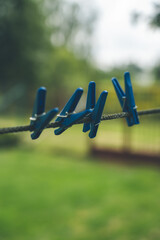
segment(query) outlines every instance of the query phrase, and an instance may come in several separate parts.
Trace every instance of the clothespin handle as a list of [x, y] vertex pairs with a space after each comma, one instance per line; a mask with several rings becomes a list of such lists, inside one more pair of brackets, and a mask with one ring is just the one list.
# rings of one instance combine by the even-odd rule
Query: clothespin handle
[[99, 125], [101, 121], [101, 117], [103, 113], [103, 111], [107, 97], [108, 93], [107, 91], [103, 91], [100, 96], [94, 109], [91, 116], [92, 120], [91, 125], [91, 132], [90, 130], [89, 136], [90, 138], [94, 138], [96, 136]]
[[129, 72], [125, 72], [124, 76], [125, 88], [125, 93], [122, 89], [117, 79], [116, 78], [112, 78], [112, 82], [113, 84], [118, 98], [123, 111], [124, 112], [128, 112], [130, 115], [126, 119], [128, 126], [132, 126], [136, 124], [139, 124], [138, 114], [136, 109], [137, 109], [134, 98], [133, 90], [131, 82], [131, 80]]
[[68, 114], [73, 113], [83, 93], [83, 89], [82, 88], [78, 88], [71, 97], [62, 110], [58, 116], [58, 118], [54, 121], [58, 122], [62, 120], [62, 118], [67, 117]]
[[34, 104], [32, 116], [30, 119], [31, 120], [30, 125], [32, 126], [32, 130], [30, 131], [34, 132], [31, 134], [31, 137], [33, 140], [38, 138], [42, 132], [43, 130], [53, 118], [54, 118], [58, 111], [58, 108], [55, 108], [46, 113], [45, 112], [46, 94], [46, 88], [42, 87], [40, 87], [37, 91], [36, 98]]

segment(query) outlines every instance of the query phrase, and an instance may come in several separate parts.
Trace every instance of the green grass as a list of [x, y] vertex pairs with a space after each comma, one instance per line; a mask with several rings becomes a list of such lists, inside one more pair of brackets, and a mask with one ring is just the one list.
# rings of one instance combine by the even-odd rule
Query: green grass
[[160, 195], [160, 175], [157, 169], [131, 168], [99, 163], [90, 158], [85, 158], [76, 153], [62, 152], [49, 151], [41, 147], [43, 144], [39, 142], [39, 147], [34, 144], [34, 151], [28, 146], [25, 148], [20, 147], [15, 149], [0, 150], [0, 239], [9, 240], [66, 240], [98, 240], [133, 240], [138, 239], [143, 240], [160, 240], [160, 207], [159, 203]]
[[[90, 140], [87, 135], [82, 133], [82, 126], [75, 126], [67, 131], [61, 136], [54, 136], [53, 129], [49, 129], [43, 132], [41, 137], [35, 141], [30, 140], [29, 132], [12, 135], [12, 138], [8, 138], [9, 135], [1, 136], [0, 143], [2, 147], [5, 138], [6, 143], [10, 141], [10, 145], [0, 149], [0, 240], [73, 240], [107, 240], [105, 239], [114, 240], [160, 240], [160, 208], [159, 204], [160, 192], [160, 177], [159, 170], [146, 168], [132, 168], [102, 163], [87, 157], [88, 149], [89, 144], [93, 143], [104, 147], [121, 148], [124, 140], [123, 133], [124, 126], [120, 120], [103, 122], [100, 127], [96, 140]], [[150, 146], [153, 151], [159, 151], [160, 131], [159, 125], [155, 122], [147, 122], [142, 120], [142, 124], [129, 129], [129, 135], [133, 140], [132, 145], [133, 149], [149, 149]], [[1, 121], [1, 126], [10, 126], [23, 123], [23, 119], [3, 118]], [[158, 126], [155, 132], [156, 123]]]

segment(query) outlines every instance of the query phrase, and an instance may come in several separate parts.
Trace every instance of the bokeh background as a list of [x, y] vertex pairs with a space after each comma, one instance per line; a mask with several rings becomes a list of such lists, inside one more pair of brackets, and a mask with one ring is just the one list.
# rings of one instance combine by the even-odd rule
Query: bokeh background
[[[160, 240], [160, 209], [159, 205], [160, 189], [160, 177], [158, 164], [160, 156], [160, 115], [140, 117], [141, 124], [128, 129], [123, 119], [102, 122], [96, 138], [91, 140], [86, 134], [82, 133], [82, 126], [74, 126], [59, 136], [55, 136], [53, 128], [44, 131], [38, 140], [32, 141], [28, 132], [24, 133], [4, 135], [0, 136], [0, 239], [8, 240], [17, 239], [25, 240], [32, 239], [56, 240], [67, 239], [113, 239], [128, 240], [132, 239], [151, 240]], [[101, 1], [51, 0], [0, 0], [0, 127], [12, 126], [29, 124], [29, 117], [31, 116], [36, 89], [44, 85], [47, 89], [47, 110], [56, 107], [62, 108], [77, 87], [83, 87], [84, 93], [77, 110], [84, 110], [88, 83], [92, 81], [96, 81], [97, 91], [97, 98], [103, 89], [109, 92], [104, 112], [109, 113], [122, 112], [111, 82], [111, 77], [117, 77], [123, 87], [123, 72], [130, 71], [138, 110], [160, 107], [160, 1], [135, 0], [131, 2], [125, 0]]]

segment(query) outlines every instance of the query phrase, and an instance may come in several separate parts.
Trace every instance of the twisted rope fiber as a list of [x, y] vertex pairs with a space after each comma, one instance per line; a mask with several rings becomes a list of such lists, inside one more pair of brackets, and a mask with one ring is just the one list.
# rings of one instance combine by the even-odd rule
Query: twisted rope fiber
[[[24, 126], [19, 126], [4, 128], [0, 128], [0, 134], [14, 133], [28, 131], [33, 131], [34, 129], [34, 127], [30, 125], [26, 125]], [[130, 114], [126, 112], [122, 112], [122, 113], [109, 114], [105, 115], [102, 116], [101, 121], [110, 120], [118, 119], [122, 118], [129, 117]], [[160, 108], [156, 109], [153, 109], [138, 111], [138, 114], [139, 116], [152, 114], [156, 114], [160, 113]], [[84, 118], [76, 123], [74, 124], [80, 124], [87, 123], [91, 122], [91, 118], [89, 117], [84, 117]], [[48, 124], [46, 128], [53, 128], [60, 127], [61, 125], [61, 123], [57, 122], [52, 123]]]

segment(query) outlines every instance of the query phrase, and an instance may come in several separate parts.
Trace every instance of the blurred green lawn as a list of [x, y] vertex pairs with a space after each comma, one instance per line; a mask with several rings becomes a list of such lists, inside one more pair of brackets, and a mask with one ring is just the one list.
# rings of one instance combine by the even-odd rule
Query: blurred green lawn
[[[160, 193], [160, 178], [159, 169], [141, 167], [130, 167], [101, 163], [87, 156], [89, 141], [85, 134], [80, 133], [82, 126], [75, 126], [62, 135], [57, 137], [53, 135], [53, 129], [44, 131], [43, 135], [36, 141], [31, 141], [28, 133], [21, 134], [13, 136], [19, 136], [21, 144], [14, 147], [0, 149], [0, 239], [9, 240], [53, 240], [85, 240], [96, 239], [105, 240], [133, 240], [137, 239], [144, 240], [160, 240], [160, 207], [159, 203]], [[106, 133], [103, 140], [107, 139], [107, 141], [112, 128], [103, 123], [100, 127], [102, 134]], [[18, 120], [14, 122], [8, 122], [8, 126], [16, 124]], [[120, 126], [116, 124], [118, 130]], [[2, 140], [5, 136], [0, 136]]]
[[14, 240], [32, 239], [36, 240], [43, 239], [47, 240], [54, 239], [112, 239], [121, 239], [125, 240], [134, 239], [160, 239], [160, 207], [159, 203], [160, 193], [160, 176], [159, 171], [155, 169], [131, 168], [99, 163], [90, 158], [78, 157], [78, 154], [65, 155], [62, 153], [57, 154], [44, 152], [40, 150], [14, 149], [8, 151], [4, 150], [0, 150], [0, 239], [16, 239]]

